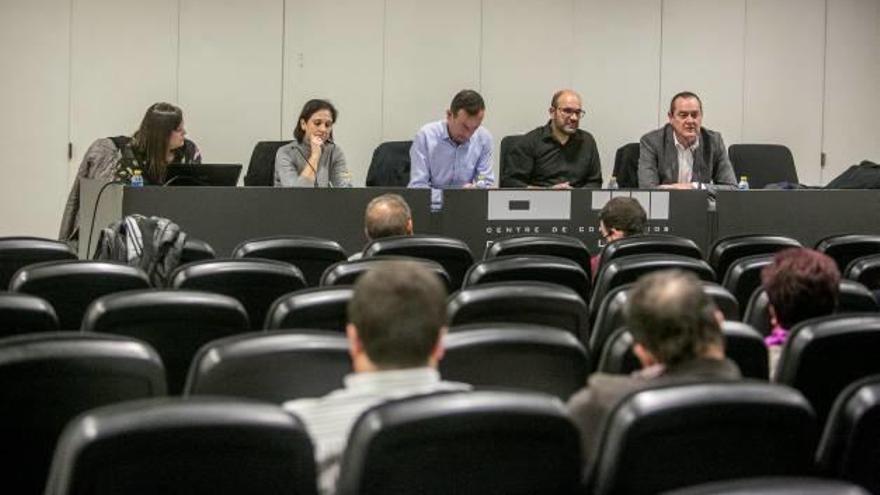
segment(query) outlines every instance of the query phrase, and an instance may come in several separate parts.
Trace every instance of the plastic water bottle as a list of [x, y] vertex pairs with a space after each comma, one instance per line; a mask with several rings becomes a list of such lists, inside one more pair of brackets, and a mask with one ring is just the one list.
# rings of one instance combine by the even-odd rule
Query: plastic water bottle
[[616, 176], [611, 176], [608, 183], [607, 188], [608, 189], [614, 190], [619, 189], [619, 186], [617, 181]]
[[487, 183], [485, 174], [479, 174], [475, 183], [476, 188], [484, 189], [487, 188], [488, 184]]
[[132, 187], [143, 187], [144, 181], [141, 170], [135, 170], [132, 174], [129, 185]]
[[739, 190], [749, 190], [749, 184], [747, 178], [748, 177], [744, 175], [742, 176], [741, 176], [737, 186]]

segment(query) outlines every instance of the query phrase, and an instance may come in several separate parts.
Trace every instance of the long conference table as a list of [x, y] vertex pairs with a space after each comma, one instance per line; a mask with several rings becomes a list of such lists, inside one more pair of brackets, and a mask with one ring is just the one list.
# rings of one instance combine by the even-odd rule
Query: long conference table
[[649, 232], [676, 235], [694, 240], [706, 253], [715, 240], [741, 234], [775, 234], [794, 238], [810, 247], [826, 236], [849, 233], [880, 234], [880, 190], [774, 190], [720, 191], [711, 199], [706, 191], [591, 190], [585, 189], [565, 191], [547, 190], [491, 189], [444, 190], [442, 209], [432, 212], [430, 190], [389, 188], [299, 189], [263, 187], [130, 187], [99, 180], [81, 180], [79, 257], [87, 259], [94, 250], [101, 228], [132, 213], [168, 217], [177, 223], [188, 235], [208, 242], [220, 257], [229, 256], [236, 245], [248, 239], [280, 235], [304, 235], [337, 240], [349, 254], [361, 250], [365, 242], [363, 223], [365, 206], [373, 198], [388, 191], [402, 195], [410, 205], [416, 233], [444, 235], [464, 240], [478, 259], [487, 247], [501, 238], [527, 234], [563, 234], [581, 239], [592, 253], [602, 248], [597, 223], [600, 208], [614, 196], [629, 196], [639, 200], [648, 214]]

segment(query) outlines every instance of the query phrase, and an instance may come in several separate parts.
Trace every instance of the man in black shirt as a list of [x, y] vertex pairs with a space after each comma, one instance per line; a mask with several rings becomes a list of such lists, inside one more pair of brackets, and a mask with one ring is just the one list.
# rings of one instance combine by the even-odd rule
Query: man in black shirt
[[600, 160], [595, 140], [589, 132], [579, 129], [579, 124], [584, 115], [580, 96], [572, 90], [561, 90], [554, 94], [549, 111], [550, 119], [547, 124], [524, 135], [513, 148], [508, 157], [500, 157], [503, 162], [500, 187], [529, 187], [563, 189], [583, 187], [599, 188], [602, 184], [602, 178]]

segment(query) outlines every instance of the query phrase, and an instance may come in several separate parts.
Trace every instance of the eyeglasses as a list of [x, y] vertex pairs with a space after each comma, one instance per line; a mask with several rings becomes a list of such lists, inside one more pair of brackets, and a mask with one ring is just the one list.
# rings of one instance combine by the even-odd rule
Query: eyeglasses
[[576, 108], [556, 108], [556, 110], [560, 111], [566, 116], [570, 117], [576, 115], [580, 118], [584, 117], [586, 113], [584, 110]]

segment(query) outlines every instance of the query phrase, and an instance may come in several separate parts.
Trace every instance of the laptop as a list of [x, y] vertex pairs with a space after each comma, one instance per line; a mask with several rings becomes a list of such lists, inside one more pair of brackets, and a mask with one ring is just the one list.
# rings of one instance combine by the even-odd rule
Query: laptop
[[236, 186], [242, 169], [242, 164], [171, 164], [167, 166], [164, 186]]

